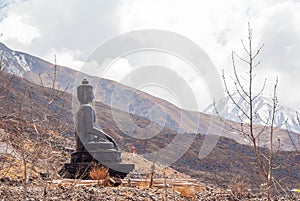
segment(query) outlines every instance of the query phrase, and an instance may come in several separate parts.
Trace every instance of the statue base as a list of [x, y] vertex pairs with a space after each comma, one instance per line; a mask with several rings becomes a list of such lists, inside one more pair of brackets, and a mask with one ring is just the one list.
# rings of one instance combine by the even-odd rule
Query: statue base
[[109, 168], [109, 174], [111, 177], [115, 177], [120, 178], [122, 179], [126, 177], [128, 173], [132, 171], [134, 169], [134, 165], [132, 164], [123, 164], [117, 163], [104, 165], [99, 163], [98, 164], [92, 163], [65, 163], [63, 167], [58, 174], [64, 178], [73, 179], [91, 179], [89, 174], [95, 165], [101, 165], [106, 167]]
[[118, 150], [116, 142], [100, 128], [98, 126], [96, 122], [96, 113], [92, 103], [94, 98], [93, 87], [85, 78], [77, 88], [77, 97], [80, 103], [80, 107], [76, 114], [76, 130], [75, 134], [76, 146], [76, 152], [71, 155], [71, 162], [65, 164], [59, 173], [62, 177], [76, 179], [89, 179], [92, 168], [99, 166], [104, 166], [109, 168], [109, 175], [117, 177], [124, 178], [128, 173], [134, 169], [134, 164], [121, 164], [121, 152]]
[[121, 152], [112, 148], [110, 143], [97, 142], [93, 142], [85, 145], [85, 147], [88, 147], [89, 152], [85, 151], [71, 153], [71, 163], [66, 163], [58, 174], [65, 178], [76, 179], [91, 179], [89, 175], [90, 171], [96, 166], [103, 166], [109, 168], [109, 175], [113, 177], [117, 177], [122, 178], [126, 177], [127, 174], [134, 169], [134, 164], [122, 164], [121, 156]]

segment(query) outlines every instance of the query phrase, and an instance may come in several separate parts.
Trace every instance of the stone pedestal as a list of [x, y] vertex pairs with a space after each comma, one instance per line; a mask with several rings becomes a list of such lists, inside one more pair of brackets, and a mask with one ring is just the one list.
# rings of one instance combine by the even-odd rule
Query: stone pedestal
[[114, 145], [110, 142], [93, 142], [88, 144], [87, 143], [85, 147], [90, 151], [79, 152], [75, 152], [71, 154], [71, 163], [66, 163], [63, 167], [59, 173], [62, 177], [66, 178], [77, 179], [89, 179], [89, 173], [93, 167], [101, 165], [109, 168], [109, 175], [112, 176], [123, 178], [131, 171], [135, 168], [133, 164], [121, 164], [121, 152], [114, 149], [112, 149]]
[[[63, 178], [74, 179], [92, 179], [89, 177], [89, 173], [95, 166], [95, 164], [91, 163], [73, 163], [75, 164], [70, 163], [66, 163], [63, 167], [59, 173]], [[115, 177], [120, 178], [122, 179], [126, 177], [126, 175], [134, 169], [134, 165], [132, 164], [107, 164], [112, 168], [109, 168], [109, 174], [111, 177]]]

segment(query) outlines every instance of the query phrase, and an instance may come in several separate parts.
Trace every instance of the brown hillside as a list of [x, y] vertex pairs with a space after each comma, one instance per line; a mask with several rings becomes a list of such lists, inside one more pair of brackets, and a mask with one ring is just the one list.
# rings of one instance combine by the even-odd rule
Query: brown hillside
[[[55, 142], [64, 141], [63, 146], [73, 146], [72, 142], [73, 138], [74, 128], [71, 111], [71, 95], [35, 85], [23, 79], [12, 76], [2, 72], [0, 75], [0, 93], [1, 121], [0, 128], [4, 129], [12, 135], [18, 133], [20, 129], [27, 132], [26, 138], [32, 141], [39, 140], [32, 134], [36, 133], [35, 128], [32, 126], [34, 121], [38, 126], [38, 130], [51, 136], [50, 129], [57, 129], [52, 135], [58, 135], [57, 138], [51, 138], [50, 147], [54, 147], [61, 152], [65, 148], [61, 146], [54, 146]], [[203, 160], [198, 160], [198, 153], [205, 136], [200, 134], [190, 134], [184, 133], [185, 136], [192, 135], [196, 136], [194, 142], [182, 158], [172, 165], [173, 168], [197, 178], [201, 181], [227, 187], [231, 178], [241, 175], [244, 180], [250, 183], [254, 187], [258, 188], [261, 183], [261, 179], [255, 171], [250, 167], [255, 165], [251, 149], [249, 146], [239, 144], [233, 140], [227, 138], [221, 137], [217, 145], [209, 155]], [[100, 102], [95, 103], [99, 125], [116, 140], [122, 151], [130, 151], [132, 146], [136, 146], [138, 154], [151, 153], [159, 150], [168, 145], [178, 134], [173, 130], [166, 127], [162, 128], [160, 132], [151, 139], [138, 139], [125, 134], [132, 132], [131, 128], [126, 126], [133, 122], [141, 128], [145, 128], [150, 123], [148, 119], [134, 115], [129, 119], [126, 113], [112, 108]], [[288, 188], [300, 185], [300, 168], [299, 157], [293, 152], [278, 152], [276, 159], [276, 168], [274, 172], [274, 176], [283, 186]], [[121, 131], [113, 119], [117, 116], [124, 129]], [[47, 102], [53, 93], [59, 95], [49, 105]], [[261, 152], [267, 152], [262, 147]], [[23, 124], [18, 124], [18, 122], [27, 122]], [[185, 146], [183, 142], [178, 146]]]

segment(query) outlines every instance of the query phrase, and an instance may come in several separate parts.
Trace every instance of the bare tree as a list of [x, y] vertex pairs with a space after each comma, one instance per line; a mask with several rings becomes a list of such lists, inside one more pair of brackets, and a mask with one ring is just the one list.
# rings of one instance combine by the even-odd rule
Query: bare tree
[[[56, 171], [55, 166], [59, 157], [52, 151], [56, 149], [57, 143], [66, 141], [59, 135], [69, 129], [68, 125], [66, 121], [68, 118], [66, 114], [66, 102], [60, 98], [64, 95], [64, 91], [59, 91], [56, 85], [57, 67], [55, 63], [53, 70], [53, 74], [51, 75], [52, 84], [50, 88], [27, 85], [21, 90], [17, 91], [18, 94], [11, 93], [15, 90], [12, 85], [14, 85], [19, 82], [16, 76], [0, 71], [0, 76], [7, 79], [7, 84], [4, 84], [4, 88], [0, 90], [0, 107], [4, 108], [0, 117], [1, 127], [4, 128], [9, 135], [5, 139], [5, 143], [11, 146], [18, 154], [19, 165], [21, 164], [23, 183], [23, 198], [27, 198], [27, 193], [28, 185], [33, 177], [37, 177], [40, 171], [46, 171], [46, 175], [50, 176], [50, 171], [55, 174]], [[44, 192], [47, 191], [47, 186], [48, 182], [43, 182], [41, 186]], [[9, 168], [16, 164], [6, 164], [4, 163], [0, 165]], [[6, 175], [5, 171], [3, 176]]]
[[[255, 100], [262, 95], [266, 84], [266, 79], [261, 89], [256, 94], [254, 90], [255, 76], [254, 70], [260, 63], [260, 61], [256, 62], [258, 56], [264, 45], [262, 45], [254, 52], [253, 43], [252, 30], [249, 23], [248, 25], [248, 44], [246, 45], [243, 40], [241, 42], [246, 55], [246, 57], [241, 56], [235, 52], [232, 52], [232, 60], [234, 77], [233, 78], [235, 90], [229, 90], [228, 83], [223, 71], [223, 79], [226, 92], [235, 106], [236, 106], [241, 114], [240, 118], [245, 117], [248, 123], [243, 123], [237, 128], [230, 125], [231, 128], [239, 132], [249, 143], [252, 148], [256, 163], [265, 182], [267, 194], [267, 199], [271, 201], [271, 191], [273, 184], [274, 152], [275, 154], [274, 135], [274, 123], [276, 115], [278, 102], [277, 97], [277, 89], [278, 79], [276, 79], [272, 96], [272, 104], [268, 120], [264, 120], [265, 124], [262, 129], [258, 130], [254, 127], [255, 118], [258, 118], [255, 107]], [[270, 144], [268, 149], [268, 153], [261, 152], [259, 148], [259, 139], [262, 134], [267, 132]], [[236, 58], [248, 66], [248, 77], [246, 78], [238, 74], [236, 63]], [[236, 95], [241, 98], [246, 103], [247, 107], [241, 107], [234, 97]]]
[[[34, 134], [37, 139], [36, 144], [35, 157], [32, 161], [31, 169], [32, 168], [39, 164], [40, 168], [46, 171], [46, 175], [47, 179], [52, 179], [50, 172], [54, 170], [54, 178], [57, 175], [56, 164], [51, 161], [56, 161], [55, 155], [51, 154], [51, 150], [57, 148], [57, 143], [59, 136], [54, 137], [53, 135], [61, 134], [66, 132], [70, 128], [66, 122], [67, 117], [66, 112], [66, 102], [62, 101], [59, 106], [57, 101], [61, 100], [65, 92], [59, 90], [56, 82], [57, 78], [57, 73], [56, 54], [54, 58], [53, 72], [52, 74], [48, 73], [49, 78], [51, 81], [50, 89], [43, 85], [43, 81], [41, 77], [40, 78], [41, 83], [42, 87], [42, 92], [46, 99], [46, 101], [43, 106], [45, 109], [42, 113], [38, 115], [33, 115], [36, 110], [34, 102], [36, 101], [31, 95], [31, 93], [28, 93], [29, 100], [32, 101], [29, 105], [30, 105], [30, 109], [31, 115], [29, 118], [32, 123], [34, 130]], [[45, 195], [47, 188], [48, 182], [43, 182], [43, 189]], [[58, 141], [64, 141], [62, 138]]]

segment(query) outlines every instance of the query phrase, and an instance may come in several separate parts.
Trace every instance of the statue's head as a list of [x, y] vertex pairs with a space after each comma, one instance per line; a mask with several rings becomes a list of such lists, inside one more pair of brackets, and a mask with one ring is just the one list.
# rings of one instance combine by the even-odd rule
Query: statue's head
[[83, 83], [77, 87], [77, 96], [80, 103], [83, 104], [91, 103], [93, 101], [94, 97], [93, 90], [93, 86], [88, 84], [90, 83], [85, 79], [81, 82]]

